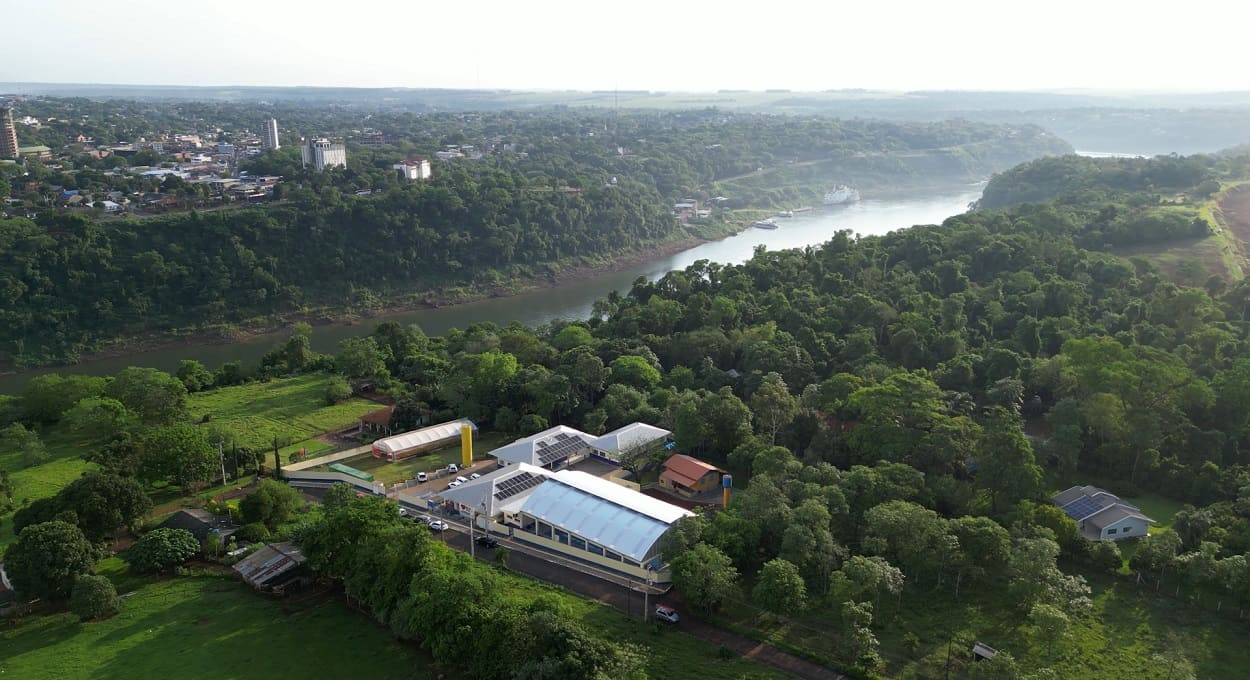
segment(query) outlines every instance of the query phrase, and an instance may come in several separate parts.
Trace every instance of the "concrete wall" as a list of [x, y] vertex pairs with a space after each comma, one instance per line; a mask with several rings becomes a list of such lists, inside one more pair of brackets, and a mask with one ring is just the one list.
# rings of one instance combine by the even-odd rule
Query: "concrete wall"
[[362, 446], [328, 455], [288, 464], [283, 464], [282, 469], [284, 473], [288, 471], [298, 471], [342, 461], [363, 454], [367, 454], [371, 453], [371, 446]]

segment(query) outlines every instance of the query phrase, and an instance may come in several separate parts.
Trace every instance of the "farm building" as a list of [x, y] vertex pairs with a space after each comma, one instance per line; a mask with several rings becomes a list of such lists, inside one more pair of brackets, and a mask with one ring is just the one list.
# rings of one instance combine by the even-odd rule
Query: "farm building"
[[1097, 487], [1089, 486], [1074, 486], [1052, 497], [1052, 502], [1076, 522], [1085, 538], [1092, 541], [1117, 540], [1147, 536], [1149, 525], [1155, 521], [1147, 517], [1135, 506], [1121, 500], [1118, 496]]
[[662, 585], [671, 582], [671, 577], [659, 554], [659, 540], [671, 526], [683, 517], [693, 515], [689, 511], [585, 472], [569, 470], [552, 471], [524, 462], [519, 462], [442, 493], [443, 502], [457, 511], [478, 517], [478, 525], [531, 546], [604, 569]]
[[306, 566], [306, 559], [299, 547], [289, 542], [279, 542], [266, 545], [233, 566], [233, 570], [247, 583], [259, 591], [280, 594], [295, 585], [303, 585], [311, 578]]
[[381, 439], [373, 443], [372, 450], [374, 458], [381, 458], [392, 462], [421, 453], [437, 449], [454, 443], [460, 440], [462, 426], [468, 425], [474, 433], [478, 431], [477, 425], [467, 418], [448, 422]]
[[682, 454], [673, 454], [663, 464], [664, 470], [658, 478], [660, 487], [688, 496], [719, 490], [724, 471], [707, 463]]

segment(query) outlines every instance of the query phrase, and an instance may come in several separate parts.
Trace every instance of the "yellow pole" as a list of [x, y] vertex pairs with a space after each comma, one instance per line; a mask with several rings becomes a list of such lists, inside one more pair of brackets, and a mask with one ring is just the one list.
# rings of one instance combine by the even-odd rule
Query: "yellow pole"
[[730, 500], [730, 487], [723, 487], [723, 497], [722, 504], [723, 508], [728, 508]]
[[467, 424], [462, 424], [461, 431], [462, 459], [461, 468], [471, 468], [473, 455], [472, 432], [471, 426]]

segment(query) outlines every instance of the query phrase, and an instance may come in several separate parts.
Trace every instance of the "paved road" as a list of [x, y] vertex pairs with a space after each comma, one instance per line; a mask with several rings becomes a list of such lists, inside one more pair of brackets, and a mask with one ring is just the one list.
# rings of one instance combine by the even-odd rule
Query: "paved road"
[[[553, 557], [502, 538], [500, 542], [509, 548], [508, 566], [511, 570], [559, 585], [573, 592], [616, 608], [632, 616], [642, 617], [645, 603], [651, 607], [658, 603], [675, 607], [681, 612], [682, 620], [678, 625], [681, 631], [717, 645], [724, 645], [747, 657], [796, 677], [808, 680], [846, 680], [844, 676], [828, 668], [785, 652], [774, 647], [723, 629], [692, 616], [690, 607], [672, 594], [652, 596], [627, 585], [623, 576], [612, 582], [555, 562]], [[449, 521], [453, 528], [438, 536], [450, 546], [469, 552], [468, 526]], [[494, 550], [476, 546], [477, 558], [484, 561], [494, 561]]]

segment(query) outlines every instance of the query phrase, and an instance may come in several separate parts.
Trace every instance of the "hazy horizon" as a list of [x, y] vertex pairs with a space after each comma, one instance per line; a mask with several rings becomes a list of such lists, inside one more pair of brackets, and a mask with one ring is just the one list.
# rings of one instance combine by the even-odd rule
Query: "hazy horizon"
[[15, 28], [0, 45], [0, 82], [206, 87], [328, 87], [534, 90], [538, 91], [637, 90], [680, 92], [785, 89], [804, 92], [852, 89], [881, 91], [1062, 92], [1117, 94], [1221, 92], [1250, 89], [1240, 70], [1240, 22], [1209, 20], [1228, 12], [1226, 6], [1203, 0], [1185, 4], [1185, 15], [1201, 21], [1202, 31], [1185, 30], [1172, 3], [1059, 0], [1033, 10], [980, 0], [944, 4], [886, 0], [867, 6], [815, 6], [795, 0], [776, 0], [764, 11], [738, 12], [707, 0], [680, 3], [640, 0], [627, 6], [594, 8], [569, 0], [524, 4], [480, 0], [428, 6], [378, 0], [251, 3], [221, 0], [209, 15], [193, 6], [150, 0], [121, 0], [108, 6], [109, 20], [85, 20], [99, 13], [100, 4], [83, 0], [51, 0], [6, 8], [6, 23]]

